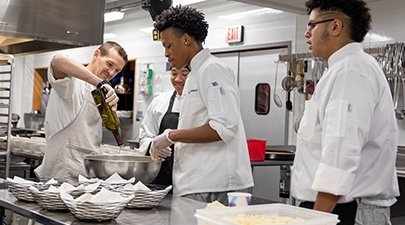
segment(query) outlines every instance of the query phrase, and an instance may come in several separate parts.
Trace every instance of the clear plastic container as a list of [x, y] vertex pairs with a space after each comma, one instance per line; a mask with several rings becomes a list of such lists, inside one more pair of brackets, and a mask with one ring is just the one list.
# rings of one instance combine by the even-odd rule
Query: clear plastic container
[[235, 223], [232, 223], [226, 220], [225, 217], [232, 217], [237, 216], [241, 214], [258, 215], [272, 215], [285, 217], [300, 218], [304, 220], [299, 222], [290, 223], [287, 225], [336, 225], [339, 221], [337, 215], [289, 205], [276, 203], [278, 204], [272, 204], [254, 205], [238, 207], [232, 207], [217, 209], [197, 209], [197, 213], [195, 215], [198, 220], [198, 225], [235, 225]]

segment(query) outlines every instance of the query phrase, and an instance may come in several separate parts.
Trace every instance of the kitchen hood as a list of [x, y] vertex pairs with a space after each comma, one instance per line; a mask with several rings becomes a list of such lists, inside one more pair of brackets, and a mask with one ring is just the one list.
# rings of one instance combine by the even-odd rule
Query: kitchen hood
[[101, 44], [103, 41], [105, 0], [71, 0], [67, 1], [61, 0], [0, 0], [0, 53], [18, 55], [65, 49], [70, 48]]

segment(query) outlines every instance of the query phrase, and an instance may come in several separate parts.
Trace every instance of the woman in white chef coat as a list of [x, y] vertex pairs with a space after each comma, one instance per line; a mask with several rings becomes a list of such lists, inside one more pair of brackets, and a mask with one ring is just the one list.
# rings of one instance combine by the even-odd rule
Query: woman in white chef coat
[[253, 186], [253, 181], [244, 128], [240, 111], [240, 96], [235, 75], [231, 68], [210, 53], [209, 49], [204, 49], [202, 45], [208, 33], [208, 24], [204, 18], [204, 14], [191, 7], [178, 5], [162, 12], [156, 19], [154, 27], [161, 32], [162, 45], [165, 49], [165, 55], [173, 66], [179, 68], [188, 65], [191, 71], [187, 79], [183, 92], [178, 129], [167, 129], [160, 135], [152, 140], [152, 155], [161, 156], [167, 147], [175, 143], [173, 174], [173, 193], [177, 196], [182, 196], [205, 202], [211, 202], [216, 200], [227, 203], [227, 191], [243, 189]]
[[118, 74], [127, 62], [127, 55], [125, 51], [119, 44], [110, 41], [105, 43], [95, 50], [89, 64], [85, 67], [79, 62], [65, 55], [57, 55], [53, 57], [48, 70], [48, 79], [52, 87], [48, 103], [45, 121], [46, 144], [46, 149], [42, 163], [35, 171], [38, 177], [46, 180], [51, 178], [55, 178], [64, 181], [77, 182], [77, 178], [79, 174], [86, 175], [83, 163], [83, 156], [89, 154], [99, 154], [99, 151], [102, 139], [102, 121], [92, 96], [91, 91], [97, 87], [101, 87], [107, 89], [106, 102], [116, 110], [118, 98], [108, 81]]
[[304, 114], [297, 135], [297, 147], [293, 167], [291, 182], [291, 192], [294, 197], [301, 201], [300, 206], [337, 214], [341, 225], [350, 225], [354, 224], [365, 225], [377, 224], [382, 225], [390, 224], [390, 206], [394, 204], [399, 193], [397, 177], [395, 166], [397, 149], [398, 131], [390, 89], [385, 76], [376, 59], [364, 52], [362, 42], [370, 27], [371, 17], [366, 3], [361, 0], [310, 0], [305, 3], [309, 13], [309, 20], [305, 36], [314, 57], [318, 57], [328, 62], [328, 69], [322, 76], [311, 99], [306, 102]]
[[[146, 111], [144, 119], [142, 121], [139, 132], [139, 136], [140, 146], [138, 150], [141, 154], [149, 154], [150, 146], [153, 139], [167, 129], [177, 129], [180, 107], [181, 97], [186, 79], [190, 71], [187, 66], [180, 69], [173, 67], [170, 72], [170, 81], [175, 90], [162, 93], [154, 98]], [[159, 173], [152, 183], [155, 184], [167, 185], [172, 185], [172, 177], [173, 159], [172, 150], [174, 149], [174, 145], [172, 145], [168, 148], [172, 148], [166, 154]]]

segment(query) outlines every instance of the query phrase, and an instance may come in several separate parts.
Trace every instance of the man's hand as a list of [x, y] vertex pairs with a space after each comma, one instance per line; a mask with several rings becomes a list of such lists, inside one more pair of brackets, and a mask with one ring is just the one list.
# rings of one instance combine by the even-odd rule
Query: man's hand
[[105, 89], [107, 92], [105, 96], [106, 96], [106, 103], [110, 106], [111, 106], [114, 111], [118, 110], [117, 109], [117, 104], [119, 100], [119, 99], [111, 85], [107, 84], [103, 84], [101, 87]]
[[172, 151], [170, 147], [174, 142], [169, 139], [168, 135], [171, 130], [172, 129], [166, 129], [163, 133], [157, 136], [152, 140], [151, 149], [151, 155], [153, 159], [164, 158], [169, 157], [172, 153]]

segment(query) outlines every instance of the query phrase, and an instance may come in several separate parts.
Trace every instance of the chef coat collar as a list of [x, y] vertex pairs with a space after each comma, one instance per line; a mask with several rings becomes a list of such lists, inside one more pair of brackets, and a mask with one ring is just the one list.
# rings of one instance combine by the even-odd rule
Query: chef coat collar
[[211, 54], [208, 48], [205, 48], [196, 54], [192, 59], [189, 66], [190, 72], [192, 68], [197, 68], [205, 61], [206, 61], [210, 54]]
[[351, 55], [356, 54], [360, 52], [364, 52], [362, 44], [357, 42], [352, 42], [354, 43], [350, 43], [344, 46], [335, 52], [329, 57], [328, 62], [329, 67], [331, 67], [339, 61], [349, 55]]

